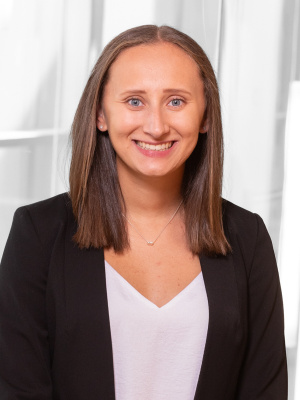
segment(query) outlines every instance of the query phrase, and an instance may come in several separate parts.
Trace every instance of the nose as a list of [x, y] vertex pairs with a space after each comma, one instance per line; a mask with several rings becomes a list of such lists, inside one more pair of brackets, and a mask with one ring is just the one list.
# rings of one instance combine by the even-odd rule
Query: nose
[[143, 131], [147, 134], [148, 134], [154, 138], [157, 139], [166, 134], [169, 132], [169, 125], [166, 116], [163, 111], [159, 106], [151, 108], [150, 108], [145, 116], [145, 119], [143, 127]]

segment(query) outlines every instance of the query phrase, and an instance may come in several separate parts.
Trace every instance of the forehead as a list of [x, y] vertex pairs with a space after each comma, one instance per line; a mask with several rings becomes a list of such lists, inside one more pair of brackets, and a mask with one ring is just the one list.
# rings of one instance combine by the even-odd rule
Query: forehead
[[154, 44], [140, 45], [123, 50], [114, 62], [110, 68], [108, 81], [112, 84], [125, 85], [129, 86], [138, 83], [146, 85], [148, 84], [160, 86], [165, 86], [169, 84], [175, 85], [175, 83], [185, 85], [192, 86], [196, 83], [202, 82], [198, 65], [185, 51], [176, 45], [165, 42], [159, 42]]

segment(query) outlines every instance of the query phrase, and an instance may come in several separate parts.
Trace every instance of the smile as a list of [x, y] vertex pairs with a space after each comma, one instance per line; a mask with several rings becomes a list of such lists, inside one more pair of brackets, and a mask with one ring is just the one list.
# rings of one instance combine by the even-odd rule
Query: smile
[[148, 150], [160, 151], [164, 151], [169, 149], [170, 148], [171, 148], [174, 143], [175, 142], [167, 142], [162, 144], [156, 145], [151, 144], [140, 141], [136, 141], [136, 143], [140, 148]]

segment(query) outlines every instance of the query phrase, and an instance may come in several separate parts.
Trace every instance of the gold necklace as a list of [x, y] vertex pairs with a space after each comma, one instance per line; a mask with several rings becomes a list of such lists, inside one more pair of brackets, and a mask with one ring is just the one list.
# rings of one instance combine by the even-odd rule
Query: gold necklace
[[155, 239], [151, 241], [148, 241], [139, 231], [126, 216], [122, 212], [122, 215], [132, 227], [139, 235], [143, 240], [145, 240], [148, 246], [153, 246], [158, 239], [164, 231], [174, 218], [177, 213], [183, 202], [183, 200], [182, 200], [173, 214], [170, 219]]

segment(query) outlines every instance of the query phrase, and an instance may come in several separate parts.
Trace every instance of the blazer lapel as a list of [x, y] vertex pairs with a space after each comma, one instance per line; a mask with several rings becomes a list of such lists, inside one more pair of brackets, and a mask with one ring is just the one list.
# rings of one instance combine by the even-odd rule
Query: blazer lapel
[[243, 340], [244, 336], [242, 330], [239, 312], [238, 296], [234, 268], [233, 259], [231, 255], [224, 257], [209, 257], [202, 255], [200, 259], [204, 281], [207, 293], [209, 308], [209, 323], [206, 343], [201, 370], [195, 396], [195, 400], [206, 399], [222, 400], [231, 398], [230, 393], [235, 384], [232, 383], [237, 379], [238, 369], [235, 370], [236, 360], [242, 357]]
[[91, 249], [81, 250], [70, 240], [75, 231], [74, 226], [71, 220], [65, 248], [65, 253], [64, 280], [65, 294], [66, 338], [64, 346], [64, 353], [67, 358], [68, 367], [64, 369], [68, 372], [60, 371], [60, 378], [64, 387], [69, 380], [69, 386], [74, 388], [74, 394], [72, 399], [99, 399], [114, 400], [115, 396], [113, 362], [112, 345], [109, 318], [103, 250]]

